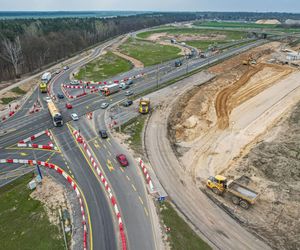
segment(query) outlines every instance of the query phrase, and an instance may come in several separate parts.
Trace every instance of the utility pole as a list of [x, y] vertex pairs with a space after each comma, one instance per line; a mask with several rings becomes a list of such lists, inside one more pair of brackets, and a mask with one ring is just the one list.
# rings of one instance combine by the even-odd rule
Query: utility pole
[[159, 65], [157, 65], [157, 72], [156, 76], [157, 80], [157, 88], [158, 90], [159, 81], [159, 77], [158, 79], [159, 75]]
[[188, 73], [189, 60], [187, 58], [187, 62], [186, 73]]
[[43, 178], [39, 165], [37, 164], [37, 160], [36, 155], [34, 149], [33, 151], [34, 159], [36, 163], [36, 168], [37, 166], [38, 173], [41, 179], [43, 179]]

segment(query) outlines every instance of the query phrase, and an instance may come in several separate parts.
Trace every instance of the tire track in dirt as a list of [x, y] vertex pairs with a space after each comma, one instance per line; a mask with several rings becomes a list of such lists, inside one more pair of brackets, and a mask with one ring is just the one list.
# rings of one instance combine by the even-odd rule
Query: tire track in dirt
[[[255, 96], [266, 89], [272, 84], [282, 78], [290, 74], [293, 70], [289, 68], [282, 68], [282, 66], [275, 65], [259, 64], [251, 69], [243, 75], [233, 85], [226, 88], [219, 92], [215, 101], [215, 106], [218, 122], [217, 120], [217, 125], [219, 129], [224, 129], [228, 128], [229, 124], [229, 116], [234, 108], [240, 105], [244, 102]], [[269, 77], [265, 79], [262, 78], [260, 82], [258, 78], [259, 83], [253, 85], [248, 87], [244, 85], [251, 81], [249, 80], [253, 77], [258, 73], [268, 67], [268, 68], [275, 69], [274, 75]]]

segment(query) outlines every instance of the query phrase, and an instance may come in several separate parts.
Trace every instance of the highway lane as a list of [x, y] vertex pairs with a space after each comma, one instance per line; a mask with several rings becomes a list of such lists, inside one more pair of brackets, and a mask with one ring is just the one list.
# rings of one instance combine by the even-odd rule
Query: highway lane
[[117, 229], [115, 228], [114, 221], [108, 201], [103, 189], [89, 166], [87, 160], [84, 156], [74, 140], [67, 126], [62, 126], [64, 127], [56, 128], [52, 131], [57, 140], [64, 157], [64, 161], [66, 161], [80, 187], [85, 195], [87, 203], [88, 204], [92, 227], [92, 237], [94, 249], [103, 249], [112, 250], [117, 249], [117, 242], [116, 233]]
[[[150, 74], [149, 73], [147, 79], [142, 79], [136, 80], [136, 82], [131, 88], [136, 94], [141, 93], [147, 89], [151, 88], [154, 86], [158, 86], [164, 82], [178, 77], [185, 74], [188, 71], [194, 70], [227, 58], [260, 45], [266, 42], [265, 40], [259, 40], [259, 41], [237, 48], [233, 48], [219, 55], [216, 55], [206, 59], [199, 58], [188, 61], [188, 69], [186, 66], [186, 62], [182, 67], [176, 68], [166, 63], [166, 67], [160, 70], [161, 75], [159, 81], [157, 80], [155, 71]], [[120, 92], [108, 97], [103, 97], [98, 94], [91, 94], [70, 102], [77, 108], [71, 111], [67, 111], [64, 107], [64, 100], [58, 103], [64, 117], [64, 121], [66, 122], [70, 120], [70, 113], [75, 112], [80, 116], [86, 113], [99, 109], [101, 101], [105, 99], [112, 103], [125, 99], [124, 92], [120, 90]], [[52, 126], [49, 122], [49, 116], [47, 110], [42, 110], [41, 112], [34, 114], [29, 121], [27, 116], [9, 120], [2, 124], [1, 131], [8, 131], [5, 136], [11, 138], [9, 141], [16, 143], [17, 142], [16, 137], [9, 133], [9, 129], [12, 129], [11, 133], [24, 127], [31, 128], [23, 130], [25, 134], [28, 130], [33, 131], [32, 127], [36, 127], [37, 123], [43, 128], [47, 125]], [[61, 74], [52, 84], [56, 86], [60, 86], [64, 79], [68, 78], [70, 72], [66, 71]], [[3, 135], [0, 138], [0, 147], [3, 145], [7, 145], [7, 143], [4, 144], [3, 141], [7, 141], [7, 139], [3, 139]], [[19, 136], [23, 136], [22, 132], [20, 132]], [[170, 68], [174, 69], [171, 72]]]
[[[155, 249], [154, 237], [152, 230], [151, 220], [149, 216], [146, 192], [143, 182], [143, 177], [137, 165], [137, 161], [131, 157], [129, 153], [124, 150], [120, 145], [110, 138], [105, 140], [100, 138], [97, 132], [99, 127], [104, 128], [104, 112], [101, 110], [95, 114], [96, 120], [88, 120], [83, 118], [76, 122], [72, 122], [72, 126], [80, 130], [80, 133], [84, 136], [97, 159], [111, 186], [116, 196], [122, 214], [122, 218], [125, 224], [129, 248], [138, 250], [141, 249]], [[116, 159], [116, 155], [123, 152], [127, 157], [129, 162], [129, 166], [125, 168], [120, 166]], [[97, 128], [93, 127], [94, 122], [98, 125]], [[108, 163], [109, 160], [111, 164]]]

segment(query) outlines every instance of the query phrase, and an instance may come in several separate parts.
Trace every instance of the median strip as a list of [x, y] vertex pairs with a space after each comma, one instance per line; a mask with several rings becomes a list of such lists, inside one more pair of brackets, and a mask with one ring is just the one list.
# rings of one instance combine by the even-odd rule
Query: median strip
[[116, 199], [112, 192], [112, 190], [109, 185], [106, 179], [101, 171], [92, 154], [86, 141], [80, 133], [76, 130], [74, 130], [73, 133], [78, 143], [80, 143], [83, 147], [86, 153], [87, 154], [91, 164], [96, 171], [109, 197], [111, 204], [113, 208], [118, 222], [121, 240], [122, 245], [122, 249], [125, 250], [127, 249], [127, 243], [124, 226], [122, 220], [120, 211], [119, 211]]

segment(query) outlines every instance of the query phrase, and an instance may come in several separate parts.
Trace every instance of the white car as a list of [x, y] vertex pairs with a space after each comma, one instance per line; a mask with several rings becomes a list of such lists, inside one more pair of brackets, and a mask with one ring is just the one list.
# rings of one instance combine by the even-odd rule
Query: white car
[[109, 103], [105, 102], [103, 102], [100, 107], [103, 109], [106, 109], [109, 105]]
[[48, 96], [46, 97], [44, 98], [46, 99], [44, 99], [47, 103], [52, 101], [52, 99]]
[[72, 120], [75, 121], [79, 120], [79, 118], [77, 114], [76, 113], [72, 113], [71, 116]]
[[65, 66], [64, 65], [63, 70], [68, 70], [69, 68], [69, 66]]
[[77, 80], [73, 80], [69, 83], [72, 85], [79, 85], [79, 81]]

